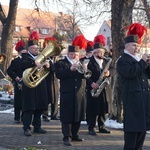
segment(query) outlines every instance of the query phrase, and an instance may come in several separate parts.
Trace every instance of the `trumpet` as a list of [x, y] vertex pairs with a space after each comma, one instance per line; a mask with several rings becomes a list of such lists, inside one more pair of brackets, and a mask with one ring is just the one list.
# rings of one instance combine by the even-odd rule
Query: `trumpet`
[[87, 66], [89, 62], [89, 59], [84, 59], [83, 63], [82, 63], [78, 60], [76, 63], [78, 64], [76, 69], [79, 73], [84, 74], [84, 77], [88, 79], [89, 78], [91, 77], [92, 73], [88, 68], [87, 70]]

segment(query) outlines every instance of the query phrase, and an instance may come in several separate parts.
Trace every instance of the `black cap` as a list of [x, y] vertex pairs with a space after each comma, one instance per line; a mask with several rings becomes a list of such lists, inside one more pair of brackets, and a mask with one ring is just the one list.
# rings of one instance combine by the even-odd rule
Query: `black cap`
[[19, 52], [26, 49], [24, 48], [26, 47], [22, 46], [20, 47], [19, 47], [17, 51]]
[[105, 49], [102, 45], [101, 43], [95, 43], [94, 45], [94, 49], [101, 48], [101, 49]]
[[68, 50], [68, 52], [79, 52], [79, 46], [77, 46], [69, 45]]
[[93, 51], [94, 50], [93, 46], [90, 46], [86, 48], [86, 52], [88, 53]]
[[37, 40], [29, 40], [28, 43], [28, 48], [29, 46], [38, 45], [39, 44]]
[[131, 36], [127, 36], [125, 39], [125, 44], [132, 42], [138, 43], [138, 36], [136, 35], [129, 35]]

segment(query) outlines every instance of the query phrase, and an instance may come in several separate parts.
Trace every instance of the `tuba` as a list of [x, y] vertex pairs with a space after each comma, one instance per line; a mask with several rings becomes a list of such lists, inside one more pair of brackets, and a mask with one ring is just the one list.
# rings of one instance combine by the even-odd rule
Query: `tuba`
[[23, 73], [23, 81], [26, 86], [30, 88], [34, 88], [34, 87], [38, 86], [39, 83], [49, 74], [49, 70], [44, 67], [45, 63], [46, 62], [48, 57], [55, 56], [59, 55], [61, 53], [61, 49], [59, 45], [55, 42], [54, 41], [50, 41], [49, 45], [46, 47], [44, 49], [37, 57], [35, 60], [36, 62], [40, 62], [42, 65], [42, 67], [40, 68], [34, 67], [26, 69]]
[[112, 60], [112, 58], [108, 57], [106, 58], [105, 56], [104, 59], [108, 60], [108, 61], [104, 69], [99, 77], [99, 79], [95, 82], [99, 85], [98, 89], [92, 89], [91, 92], [92, 97], [96, 97], [95, 98], [99, 96], [102, 91], [109, 83], [109, 82], [108, 78], [105, 77], [105, 73], [110, 67]]

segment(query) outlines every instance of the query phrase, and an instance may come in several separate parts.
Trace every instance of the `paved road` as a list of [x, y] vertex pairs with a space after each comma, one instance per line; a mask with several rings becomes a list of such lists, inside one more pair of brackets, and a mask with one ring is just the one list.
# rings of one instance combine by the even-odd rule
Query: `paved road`
[[[80, 142], [72, 142], [72, 146], [67, 147], [63, 145], [62, 139], [63, 137], [61, 131], [61, 125], [59, 121], [56, 121], [52, 120], [49, 122], [42, 122], [42, 127], [48, 131], [45, 135], [34, 134], [33, 133], [31, 137], [27, 137], [23, 135], [22, 124], [15, 124], [13, 121], [13, 114], [1, 113], [0, 114], [0, 150], [27, 150], [25, 149], [20, 149], [22, 148], [26, 148], [33, 147], [37, 149], [35, 150], [122, 150], [123, 148], [123, 134], [122, 130], [119, 130], [111, 129], [112, 134], [100, 134], [100, 133], [96, 136], [94, 136], [88, 135], [87, 130], [87, 125], [82, 124], [81, 127], [80, 133], [80, 137], [84, 138], [85, 140], [86, 141]], [[148, 134], [146, 138], [146, 140], [144, 144], [144, 150], [150, 150], [150, 134]], [[0, 106], [0, 111], [4, 110], [7, 108], [5, 107]]]

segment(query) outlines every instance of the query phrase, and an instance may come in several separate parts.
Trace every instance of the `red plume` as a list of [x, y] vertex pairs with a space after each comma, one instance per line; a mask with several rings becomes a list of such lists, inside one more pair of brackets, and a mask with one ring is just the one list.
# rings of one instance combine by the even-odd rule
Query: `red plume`
[[56, 42], [57, 41], [56, 38], [52, 37], [47, 37], [44, 39], [43, 46], [43, 47], [47, 47], [45, 46], [50, 42], [48, 41], [52, 41]]
[[18, 48], [25, 47], [25, 42], [21, 40], [22, 41], [18, 41], [15, 47], [15, 50], [18, 51], [20, 49]]
[[127, 28], [128, 32], [127, 30], [127, 36], [133, 35], [137, 35], [139, 38], [138, 43], [140, 44], [142, 42], [142, 38], [145, 32], [146, 33], [147, 32], [147, 28], [142, 25], [139, 23], [134, 23], [129, 26]]
[[106, 44], [106, 38], [102, 35], [97, 35], [94, 39], [94, 43], [99, 43], [103, 45], [101, 46], [105, 46]]
[[30, 40], [35, 40], [39, 41], [40, 37], [38, 32], [36, 31], [34, 31], [30, 34], [29, 39]]
[[94, 46], [94, 42], [92, 41], [88, 41], [87, 43], [87, 47], [91, 47]]
[[88, 52], [93, 50], [94, 42], [92, 41], [87, 41], [87, 46], [85, 50]]
[[80, 49], [85, 49], [87, 46], [87, 41], [83, 35], [78, 35], [80, 36], [76, 36], [73, 41], [72, 44], [74, 46], [79, 46]]

